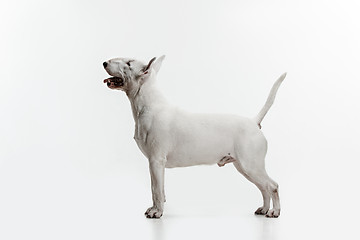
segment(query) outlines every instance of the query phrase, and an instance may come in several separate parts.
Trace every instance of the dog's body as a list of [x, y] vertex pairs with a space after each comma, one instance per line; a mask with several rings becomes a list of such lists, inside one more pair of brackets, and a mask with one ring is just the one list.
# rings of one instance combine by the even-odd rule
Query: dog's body
[[[155, 87], [154, 81], [159, 70], [164, 56], [157, 60], [153, 59], [146, 65], [136, 60], [121, 58], [113, 59], [103, 63], [106, 71], [114, 77], [104, 80], [110, 88], [124, 90], [130, 100], [135, 124], [135, 140], [142, 153], [148, 158], [149, 162], [152, 186], [153, 206], [146, 211], [145, 215], [150, 218], [158, 218], [162, 216], [165, 198], [164, 189], [164, 168], [182, 167], [205, 164], [217, 164], [222, 166], [233, 161], [235, 168], [259, 188], [263, 196], [264, 205], [256, 210], [255, 214], [263, 214], [269, 217], [278, 217], [280, 213], [280, 205], [278, 193], [278, 185], [266, 174], [264, 160], [267, 149], [267, 142], [260, 128], [261, 121], [273, 103], [277, 90], [286, 75], [285, 73], [277, 80], [272, 89], [265, 105], [258, 115], [253, 119], [232, 115], [208, 114], [196, 114], [183, 111], [169, 104]], [[273, 209], [269, 210], [271, 198], [273, 202]]]

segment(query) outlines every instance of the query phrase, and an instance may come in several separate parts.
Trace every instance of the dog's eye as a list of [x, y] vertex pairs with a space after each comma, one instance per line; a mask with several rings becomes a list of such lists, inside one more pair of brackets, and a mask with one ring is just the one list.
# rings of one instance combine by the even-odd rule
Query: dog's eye
[[130, 62], [132, 61], [128, 61], [128, 62], [125, 63], [130, 67]]

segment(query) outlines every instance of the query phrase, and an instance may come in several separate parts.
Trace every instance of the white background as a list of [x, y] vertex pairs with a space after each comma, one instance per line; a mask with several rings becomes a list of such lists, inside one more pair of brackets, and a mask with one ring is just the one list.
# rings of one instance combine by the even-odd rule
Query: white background
[[[353, 239], [357, 237], [359, 221], [359, 108], [360, 5], [358, 1], [249, 1], [240, 0], [204, 1], [39, 1], [3, 1], [0, 7], [0, 239], [276, 239]], [[285, 71], [289, 74], [280, 88], [274, 105], [263, 121], [263, 130], [269, 142], [267, 161], [268, 174], [279, 183], [282, 211], [279, 219], [268, 219], [252, 214], [262, 203], [261, 193], [229, 164], [222, 168], [207, 166], [166, 170], [167, 202], [162, 220], [147, 220], [142, 214], [151, 204], [150, 183], [147, 160], [141, 154], [132, 138], [134, 126], [128, 100], [122, 92], [109, 90], [101, 81], [108, 76], [101, 65], [103, 61], [113, 57], [132, 57], [146, 61], [162, 54], [167, 55], [159, 75], [158, 84], [171, 102], [191, 111], [234, 113], [252, 117], [260, 110], [274, 81]]]

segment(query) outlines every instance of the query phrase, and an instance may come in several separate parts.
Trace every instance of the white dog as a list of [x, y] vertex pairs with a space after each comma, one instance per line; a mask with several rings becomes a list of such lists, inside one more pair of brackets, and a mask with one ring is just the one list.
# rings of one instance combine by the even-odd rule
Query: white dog
[[[221, 166], [232, 162], [237, 170], [258, 187], [263, 197], [263, 206], [258, 208], [254, 213], [274, 217], [278, 217], [280, 213], [280, 206], [278, 190], [278, 184], [267, 175], [265, 168], [264, 160], [267, 150], [267, 142], [261, 130], [260, 123], [273, 103], [277, 90], [287, 74], [284, 74], [276, 81], [264, 106], [254, 119], [232, 115], [206, 114], [195, 114], [182, 111], [170, 105], [156, 88], [154, 83], [158, 72], [165, 56], [161, 56], [157, 59], [153, 57], [147, 65], [137, 60], [125, 58], [117, 58], [109, 60], [103, 63], [105, 70], [113, 77], [103, 80], [109, 88], [122, 90], [126, 93], [130, 101], [135, 125], [135, 133], [134, 138], [142, 153], [148, 158], [151, 178], [153, 206], [147, 209], [145, 215], [149, 218], [160, 218], [163, 213], [165, 199], [164, 188], [164, 168], [184, 167], [205, 164], [217, 164]], [[273, 208], [270, 210], [270, 198], [273, 202]]]

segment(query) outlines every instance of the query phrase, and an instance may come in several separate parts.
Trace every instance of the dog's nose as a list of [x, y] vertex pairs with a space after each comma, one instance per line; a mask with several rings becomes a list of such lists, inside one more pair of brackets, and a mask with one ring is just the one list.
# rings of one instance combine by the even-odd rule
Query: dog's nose
[[105, 68], [106, 68], [108, 64], [106, 63], [108, 62], [103, 62], [104, 69]]

